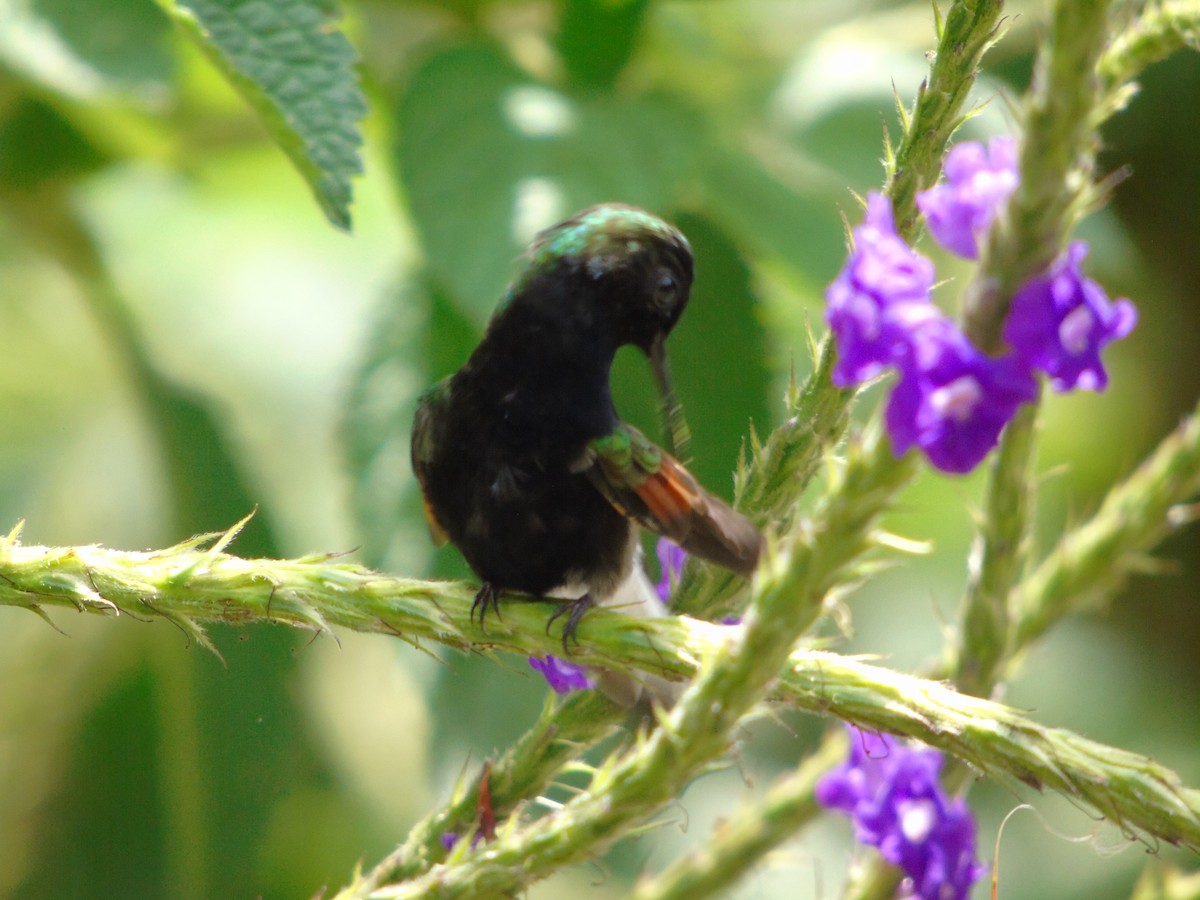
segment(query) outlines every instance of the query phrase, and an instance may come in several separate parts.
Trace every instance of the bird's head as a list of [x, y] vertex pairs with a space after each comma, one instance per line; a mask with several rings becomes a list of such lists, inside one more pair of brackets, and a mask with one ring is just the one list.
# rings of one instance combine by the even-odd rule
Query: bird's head
[[682, 452], [687, 446], [687, 428], [671, 386], [664, 343], [688, 304], [693, 278], [693, 258], [689, 242], [679, 230], [642, 209], [617, 203], [589, 207], [540, 233], [533, 242], [498, 314], [522, 315], [536, 310], [538, 320], [558, 323], [554, 326], [585, 341], [599, 337], [610, 353], [626, 343], [637, 347], [649, 357], [663, 402], [672, 448]]
[[552, 279], [561, 290], [553, 292], [572, 309], [563, 311], [606, 324], [616, 345], [633, 344], [652, 358], [661, 352], [661, 345], [687, 306], [693, 277], [693, 261], [690, 246], [681, 232], [655, 216], [632, 206], [608, 204], [590, 207], [540, 233], [528, 250], [524, 270], [513, 287], [518, 290], [544, 277]]

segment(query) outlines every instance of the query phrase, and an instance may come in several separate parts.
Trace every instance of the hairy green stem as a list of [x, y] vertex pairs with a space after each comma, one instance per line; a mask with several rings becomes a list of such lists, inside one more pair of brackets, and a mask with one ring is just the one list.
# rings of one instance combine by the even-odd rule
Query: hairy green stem
[[[795, 610], [790, 603], [802, 566], [770, 555], [756, 582], [755, 602], [746, 627], [730, 633], [728, 644], [707, 655], [694, 682], [672, 711], [663, 715], [657, 728], [641, 738], [629, 751], [598, 768], [588, 789], [561, 809], [524, 826], [514, 818], [487, 847], [455, 860], [455, 866], [433, 870], [425, 876], [375, 892], [374, 897], [440, 897], [477, 896], [515, 891], [565, 865], [580, 862], [610, 845], [619, 836], [671, 803], [698, 771], [728, 751], [731, 730], [768, 687], [774, 668], [786, 659], [795, 627], [815, 617]], [[790, 620], [792, 628], [779, 627]]]
[[999, 450], [992, 464], [985, 506], [980, 519], [980, 529], [972, 554], [970, 579], [964, 599], [954, 682], [965, 693], [987, 696], [995, 685], [996, 677], [1007, 657], [1010, 626], [1009, 598], [1021, 575], [1028, 548], [1028, 539], [1034, 495], [1034, 454], [1038, 403], [1031, 403], [1022, 407], [1005, 429]]
[[1033, 87], [1023, 115], [1025, 132], [1020, 154], [1021, 180], [1001, 218], [993, 226], [979, 272], [969, 288], [965, 309], [965, 330], [974, 343], [986, 352], [995, 353], [1002, 349], [1001, 332], [1014, 291], [1030, 276], [1045, 269], [1060, 252], [1072, 226], [1098, 198], [1092, 178], [1098, 141], [1095, 130], [1103, 96], [1096, 66], [1109, 35], [1107, 2], [1063, 0], [1055, 5], [1051, 27], [1037, 63]]
[[1116, 96], [1147, 67], [1186, 47], [1200, 51], [1200, 3], [1195, 0], [1153, 2], [1135, 19], [1118, 34], [1101, 56], [1097, 68], [1109, 97]]
[[1200, 494], [1200, 404], [1129, 477], [1111, 489], [1093, 518], [1066, 533], [1049, 555], [1021, 584], [1013, 597], [1014, 620], [1013, 649], [1022, 650], [1068, 614], [1099, 605], [1123, 586], [1131, 573], [1151, 568], [1146, 555], [1162, 540], [1198, 516], [1197, 508], [1180, 505]]
[[[962, 110], [984, 53], [997, 39], [1003, 4], [997, 0], [958, 0], [951, 8], [941, 29], [937, 53], [910, 113], [902, 110], [906, 130], [894, 154], [889, 154], [886, 192], [892, 200], [898, 233], [911, 243], [921, 226], [915, 203], [916, 192], [936, 181], [949, 139], [963, 120]], [[855, 392], [834, 387], [830, 377], [837, 357], [828, 334], [814, 348], [814, 369], [801, 391], [790, 391], [784, 425], [774, 431], [765, 444], [753, 439], [750, 461], [738, 469], [737, 480], [738, 504], [750, 510], [761, 523], [789, 521], [795, 516], [794, 506], [825, 455], [845, 429]], [[679, 609], [709, 618], [737, 611], [730, 604], [740, 582], [728, 573], [708, 569], [690, 573], [680, 594]]]
[[[0, 603], [42, 612], [51, 605], [113, 616], [123, 609], [138, 616], [167, 618], [196, 640], [208, 641], [197, 620], [241, 623], [268, 620], [323, 630], [333, 625], [391, 634], [414, 643], [437, 642], [453, 647], [547, 655], [559, 649], [558, 636], [544, 633], [551, 604], [509, 603], [484, 635], [470, 620], [472, 586], [389, 577], [324, 557], [295, 560], [244, 560], [223, 552], [230, 534], [207, 550], [196, 540], [159, 552], [121, 552], [94, 547], [54, 548], [20, 546], [13, 536], [0, 543]], [[986, 773], [1060, 791], [1086, 802], [1114, 820], [1173, 842], [1200, 845], [1200, 797], [1181, 787], [1174, 775], [1143, 758], [1089, 742], [1062, 730], [1042, 728], [1008, 707], [957, 693], [943, 685], [826, 653], [794, 651], [774, 687], [773, 696], [796, 707], [832, 714], [865, 727], [912, 736], [962, 759]], [[736, 629], [679, 617], [652, 621], [598, 609], [581, 623], [577, 661], [622, 671], [641, 670], [676, 678], [694, 677], [702, 660], [724, 655]], [[1171, 508], [1200, 491], [1200, 425], [1192, 418], [1106, 505], [1102, 559], [1116, 559], [1111, 547], [1143, 546], [1172, 527]], [[774, 580], [772, 609], [802, 629], [820, 609], [812, 599], [832, 583], [830, 566], [847, 564], [859, 541], [808, 539], [792, 550], [788, 578]], [[850, 498], [893, 496], [893, 489], [867, 478], [869, 456], [847, 476], [845, 494], [826, 501], [827, 521], [861, 525], [866, 510]], [[1080, 589], [1095, 579], [1095, 550], [1089, 567], [1053, 565]], [[770, 657], [756, 659], [752, 684], [763, 685]], [[1060, 593], [1035, 576], [1034, 598]], [[1124, 507], [1120, 498], [1135, 492], [1151, 499]], [[743, 704], [751, 687], [726, 682]], [[715, 752], [725, 735], [710, 732], [708, 751]], [[721, 673], [743, 677], [746, 670], [736, 667]], [[1149, 521], [1151, 509], [1161, 516], [1157, 526]]]
[[[740, 465], [735, 475], [736, 505], [749, 513], [761, 527], [785, 529], [799, 516], [798, 499], [808, 486], [826, 455], [845, 432], [855, 391], [836, 388], [830, 378], [836, 354], [828, 334], [813, 350], [814, 369], [799, 390], [793, 385], [786, 396], [786, 419], [763, 443], [752, 433], [749, 460]], [[688, 567], [675, 601], [676, 610], [712, 620], [741, 611], [733, 605], [738, 590], [746, 582], [739, 576], [721, 567], [692, 565]]]
[[952, 4], [941, 26], [936, 53], [927, 79], [921, 85], [911, 113], [901, 110], [906, 129], [894, 154], [888, 161], [888, 179], [886, 191], [893, 203], [897, 232], [911, 244], [917, 237], [921, 226], [916, 203], [916, 193], [936, 183], [950, 138], [963, 121], [963, 108], [977, 76], [981, 59], [998, 38], [1004, 3], [1000, 0], [960, 0]]
[[452, 867], [437, 868], [416, 879], [374, 892], [373, 897], [452, 897], [516, 891], [560, 867], [587, 859], [675, 800], [690, 780], [728, 751], [736, 725], [765, 695], [785, 665], [795, 642], [821, 617], [826, 596], [844, 570], [873, 545], [871, 526], [912, 471], [911, 460], [897, 460], [877, 441], [851, 454], [843, 478], [830, 489], [813, 521], [798, 522], [782, 546], [771, 541], [753, 583], [753, 601], [742, 627], [712, 632], [722, 636], [697, 656], [699, 669], [675, 708], [661, 715], [658, 726], [625, 753], [598, 768], [588, 790], [559, 810], [524, 826], [517, 820], [481, 853], [469, 853]]
[[[545, 791], [566, 766], [612, 733], [627, 712], [597, 691], [578, 691], [559, 703], [551, 694], [534, 727], [486, 769], [492, 813], [499, 821], [507, 818], [523, 803]], [[450, 802], [429, 814], [410, 831], [405, 843], [356, 881], [344, 896], [367, 895], [385, 884], [409, 879], [444, 861], [448, 854], [441, 840], [445, 834], [453, 834], [464, 840], [470, 838], [478, 826], [478, 807], [483, 771], [466, 784], [459, 786]]]
[[[936, 182], [949, 139], [963, 120], [963, 109], [983, 55], [996, 40], [1004, 3], [993, 0], [961, 0], [953, 4], [942, 26], [937, 51], [927, 80], [920, 88], [911, 113], [904, 112], [905, 131], [894, 155], [889, 157], [886, 192], [892, 199], [898, 233], [911, 243], [921, 226], [915, 203], [916, 192]], [[739, 470], [737, 480], [739, 505], [743, 505], [764, 523], [794, 517], [794, 504], [809, 482], [825, 454], [845, 429], [854, 392], [834, 387], [830, 378], [836, 357], [828, 334], [814, 349], [814, 370], [800, 392], [790, 391], [785, 424], [774, 431], [765, 444], [753, 441], [750, 462]], [[679, 606], [683, 611], [709, 617], [732, 612], [729, 602], [739, 583], [727, 573], [706, 570], [684, 585]]]
[[752, 463], [748, 473], [737, 482], [737, 500], [763, 522], [790, 523], [796, 518], [795, 500], [819, 469], [824, 453], [842, 437], [848, 423], [849, 410], [855, 392], [833, 387], [831, 377], [835, 357], [831, 338], [827, 336], [812, 348], [813, 372], [800, 389], [792, 387], [787, 396], [787, 419], [772, 431], [765, 444], [752, 435]]
[[1200, 791], [1184, 786], [1176, 774], [1145, 757], [1092, 741], [1064, 729], [1043, 727], [1011, 707], [960, 693], [943, 684], [818, 651], [800, 651], [792, 655], [790, 674], [781, 679], [778, 691], [790, 704], [817, 712], [827, 712], [861, 727], [916, 738], [1002, 781], [1020, 782], [1040, 790], [1048, 788], [1087, 803], [1107, 819], [1131, 831], [1140, 830], [1169, 842], [1196, 847], [1200, 837]]
[[635, 900], [693, 900], [698, 897], [715, 896], [732, 885], [771, 851], [792, 836], [822, 811], [814, 796], [815, 783], [825, 772], [844, 759], [847, 747], [846, 735], [842, 729], [828, 731], [821, 744], [796, 770], [781, 777], [760, 801], [748, 805], [717, 826], [704, 848], [676, 861], [654, 878], [639, 885], [634, 895]]

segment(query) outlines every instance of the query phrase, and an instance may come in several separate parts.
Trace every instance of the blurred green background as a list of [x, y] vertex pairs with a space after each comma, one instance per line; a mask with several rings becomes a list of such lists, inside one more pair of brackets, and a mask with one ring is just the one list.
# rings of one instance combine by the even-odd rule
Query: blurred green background
[[[749, 421], [765, 432], [776, 419], [788, 370], [807, 371], [806, 328], [820, 328], [822, 290], [843, 259], [842, 214], [858, 219], [853, 195], [880, 185], [883, 132], [898, 133], [891, 91], [910, 102], [935, 39], [927, 2], [349, 2], [342, 25], [357, 51], [369, 108], [352, 235], [335, 231], [254, 115], [150, 0], [9, 0], [0, 13], [0, 529], [25, 519], [24, 543], [156, 548], [259, 512], [233, 550], [249, 557], [358, 549], [354, 558], [399, 574], [465, 576], [454, 551], [432, 552], [407, 464], [407, 430], [416, 393], [464, 361], [527, 240], [541, 227], [589, 203], [616, 200], [643, 205], [681, 225], [698, 253], [695, 299], [672, 341], [672, 363], [692, 427], [700, 479], [723, 494]], [[55, 614], [60, 633], [26, 612], [0, 608], [0, 897], [304, 897], [345, 883], [357, 861], [376, 862], [456, 779], [531, 725], [548, 689], [521, 660], [434, 659], [394, 640], [341, 633], [339, 643], [278, 627], [212, 628], [223, 662], [166, 624]], [[1106, 396], [1049, 397], [1044, 416], [1038, 537], [1044, 549], [1167, 432], [1198, 397], [1200, 170], [1194, 163], [1200, 56], [1179, 55], [1145, 73], [1143, 93], [1105, 131], [1104, 169], [1132, 166], [1109, 207], [1085, 222], [1092, 275], [1140, 306], [1139, 330], [1108, 353], [1113, 383]], [[1107, 614], [1068, 623], [1035, 650], [1005, 698], [1040, 720], [1153, 756], [1200, 784], [1200, 563], [1194, 529], [1165, 546], [1166, 575], [1136, 580]], [[834, 644], [907, 670], [936, 655], [954, 617], [981, 480], [925, 477], [906, 494], [889, 527], [937, 547], [931, 556], [904, 561], [849, 599], [855, 634]], [[751, 727], [733, 768], [695, 784], [660, 831], [533, 891], [532, 896], [624, 896], [632, 879], [703, 839], [712, 823], [803, 756], [824, 722], [786, 715]], [[1143, 847], [1056, 797], [1008, 824], [1000, 851], [1002, 897], [1123, 898], [1146, 859]], [[853, 854], [845, 821], [828, 821], [793, 842], [741, 887], [738, 897], [832, 897]], [[967, 138], [1009, 131], [1047, 14], [1042, 3], [1009, 3], [1008, 35], [988, 56]], [[622, 414], [654, 427], [645, 362], [622, 356], [616, 376]], [[981, 784], [972, 796], [987, 857], [1003, 815], [1024, 797], [1009, 785]], [[937, 256], [948, 309], [969, 269]]]

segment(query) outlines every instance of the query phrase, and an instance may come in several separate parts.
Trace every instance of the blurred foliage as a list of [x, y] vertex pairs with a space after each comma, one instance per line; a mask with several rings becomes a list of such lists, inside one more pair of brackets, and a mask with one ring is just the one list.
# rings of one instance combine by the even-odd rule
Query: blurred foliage
[[[259, 511], [235, 549], [247, 556], [360, 548], [366, 562], [407, 573], [464, 571], [452, 550], [432, 554], [407, 466], [408, 423], [417, 392], [464, 361], [526, 242], [540, 228], [589, 203], [616, 200], [643, 205], [681, 225], [697, 248], [694, 302], [672, 342], [672, 367], [694, 431], [695, 469], [722, 494], [747, 427], [770, 428], [789, 370], [805, 371], [805, 330], [819, 325], [822, 288], [839, 267], [854, 196], [881, 183], [882, 134], [896, 129], [892, 89], [907, 103], [923, 75], [934, 35], [928, 3], [706, 3], [594, 0], [425, 3], [396, 0], [154, 3], [150, 0], [11, 0], [0, 5], [0, 451], [0, 523], [27, 517], [29, 542], [156, 547]], [[389, 848], [462, 769], [516, 737], [536, 715], [545, 687], [516, 659], [508, 672], [483, 659], [432, 659], [378, 638], [346, 637], [344, 650], [281, 629], [215, 630], [221, 661], [159, 624], [58, 620], [71, 640], [10, 609], [0, 622], [0, 895], [25, 897], [310, 896]], [[1114, 294], [1134, 296], [1143, 314], [1137, 334], [1114, 352], [1107, 396], [1052, 398], [1046, 410], [1042, 468], [1057, 471], [1044, 494], [1038, 529], [1046, 543], [1163, 434], [1200, 392], [1195, 350], [1200, 180], [1192, 159], [1200, 57], [1174, 57], [1146, 73], [1143, 94], [1107, 129], [1105, 167], [1133, 166], [1111, 207], [1089, 220], [1093, 270]], [[1036, 653], [1008, 699], [1051, 721], [1154, 756], [1200, 782], [1196, 718], [1177, 715], [1200, 695], [1200, 562], [1193, 533], [1168, 547], [1175, 573], [1137, 582], [1108, 618], [1070, 624]], [[940, 549], [853, 597], [858, 649], [889, 649], [896, 665], [914, 664], [940, 645], [940, 625], [960, 589], [978, 479], [923, 478], [889, 526]], [[1060, 840], [1046, 853], [1047, 826], [1028, 816], [1009, 825], [1002, 848], [1002, 889], [1009, 897], [1128, 897], [1143, 860], [1136, 850], [1112, 857]], [[634, 873], [703, 835], [743, 787], [737, 778], [701, 782], [685, 798], [691, 834], [668, 831], [612, 853], [603, 885], [574, 872], [546, 890], [621, 897]], [[975, 95], [986, 107], [966, 128], [976, 137], [1008, 128], [1006, 104], [1027, 82], [1043, 6], [1011, 2], [1008, 34], [989, 56]], [[831, 832], [819, 831], [745, 890], [747, 895], [822, 895], [847, 863]], [[756, 784], [795, 762], [820, 723], [799, 718], [750, 730], [740, 767]], [[654, 409], [643, 359], [621, 357], [615, 377], [622, 414], [653, 429]], [[985, 848], [1014, 797], [995, 786], [977, 795]], [[1104, 678], [1104, 708], [1081, 708], [1074, 684], [1084, 669]], [[1051, 820], [1059, 833], [1092, 834], [1093, 822], [1072, 809]], [[365, 174], [356, 180], [352, 239], [325, 224], [347, 226], [362, 125]], [[1095, 843], [1121, 843], [1114, 828]]]

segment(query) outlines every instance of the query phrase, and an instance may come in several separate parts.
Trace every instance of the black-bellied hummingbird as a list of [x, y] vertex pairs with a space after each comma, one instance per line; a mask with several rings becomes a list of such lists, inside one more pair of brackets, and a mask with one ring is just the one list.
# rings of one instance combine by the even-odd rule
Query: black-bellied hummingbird
[[687, 432], [670, 383], [664, 342], [687, 305], [693, 278], [693, 257], [685, 236], [659, 218], [632, 206], [609, 204], [589, 208], [544, 231], [534, 240], [474, 352], [463, 367], [421, 396], [412, 433], [412, 461], [435, 539], [454, 543], [482, 582], [471, 611], [483, 620], [505, 590], [565, 600], [564, 649], [588, 608], [599, 603], [646, 616], [667, 614], [642, 568], [638, 525], [670, 538], [694, 556], [749, 576], [754, 571], [762, 545], [761, 535], [748, 519], [703, 489], [681, 463], [617, 417], [611, 393], [610, 370], [619, 347], [630, 343], [648, 355], [663, 399], [669, 445], [679, 454]]

